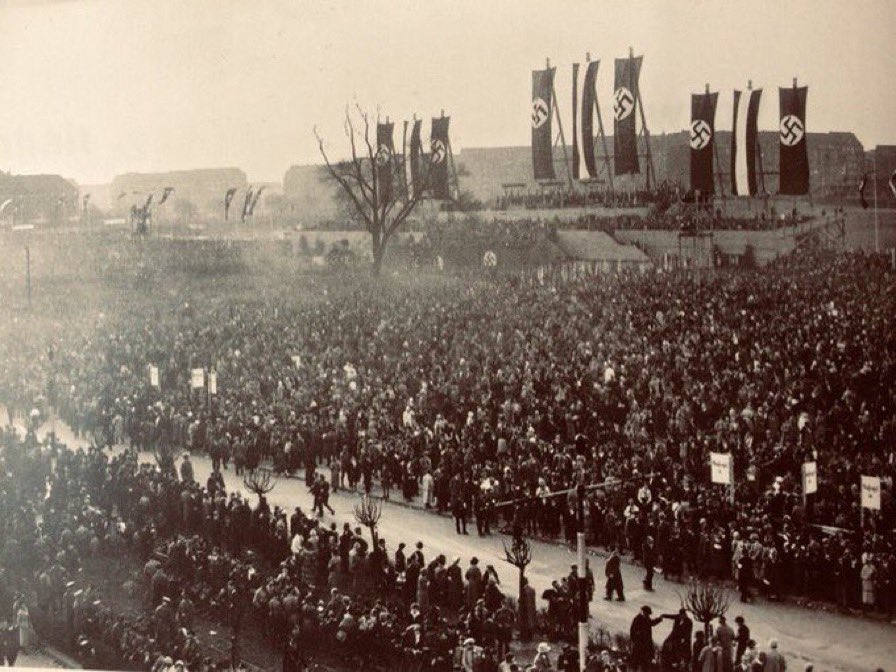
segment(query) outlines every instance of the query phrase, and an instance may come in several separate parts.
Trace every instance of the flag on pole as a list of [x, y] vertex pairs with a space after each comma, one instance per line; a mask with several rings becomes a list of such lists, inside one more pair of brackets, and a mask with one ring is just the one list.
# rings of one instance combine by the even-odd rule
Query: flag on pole
[[865, 189], [867, 185], [868, 175], [866, 172], [863, 176], [858, 188], [861, 204], [863, 209], [868, 209], [869, 205], [865, 197]]
[[225, 194], [224, 201], [224, 205], [225, 221], [229, 220], [228, 219], [229, 211], [231, 203], [235, 195], [237, 188], [229, 188]]
[[394, 150], [394, 123], [377, 123], [377, 145], [375, 157], [377, 182], [379, 195], [379, 205], [381, 206], [393, 200], [393, 188], [392, 177]]
[[573, 178], [577, 180], [580, 178], [580, 163], [578, 137], [578, 78], [580, 63], [573, 63], [572, 70], [572, 138], [573, 142], [572, 151], [572, 166]]
[[637, 145], [637, 132], [636, 128], [637, 106], [639, 95], [639, 77], [643, 56], [615, 59], [614, 106], [614, 174], [619, 175], [640, 173]]
[[265, 190], [265, 185], [262, 185], [257, 188], [255, 193], [251, 201], [247, 215], [253, 217], [255, 208], [260, 198], [261, 194]]
[[[758, 194], [758, 183], [756, 171], [757, 162], [758, 118], [762, 89], [748, 90], [745, 97], [741, 91], [734, 90], [733, 119], [731, 149], [731, 188], [734, 195], [749, 196]], [[744, 105], [740, 106], [743, 99]]]
[[806, 139], [806, 109], [807, 87], [793, 87], [787, 88], [779, 88], [780, 118], [779, 126], [780, 134], [779, 150], [780, 154], [779, 165], [780, 176], [779, 193], [786, 195], [806, 195], [809, 191], [809, 169]]
[[448, 165], [450, 144], [448, 134], [450, 117], [432, 118], [430, 153], [429, 180], [433, 198], [446, 200], [451, 198], [450, 190]]
[[583, 157], [589, 177], [593, 178], [597, 176], [597, 172], [594, 149], [593, 121], [595, 114], [596, 82], [599, 61], [590, 61], [587, 66], [584, 77], [582, 96], [581, 120], [582, 146]]
[[717, 105], [718, 93], [707, 93], [691, 95], [691, 121], [689, 137], [690, 151], [690, 175], [691, 189], [706, 194], [714, 194], [714, 175], [713, 171], [714, 153], [714, 119]]
[[176, 188], [168, 186], [164, 188], [162, 196], [159, 202], [159, 205], [164, 204], [168, 199], [170, 195]]
[[532, 152], [534, 180], [551, 180], [556, 178], [553, 163], [553, 146], [552, 127], [553, 105], [553, 83], [555, 68], [549, 68], [544, 70], [537, 70], [532, 72], [532, 84], [533, 88], [530, 115], [532, 130]]

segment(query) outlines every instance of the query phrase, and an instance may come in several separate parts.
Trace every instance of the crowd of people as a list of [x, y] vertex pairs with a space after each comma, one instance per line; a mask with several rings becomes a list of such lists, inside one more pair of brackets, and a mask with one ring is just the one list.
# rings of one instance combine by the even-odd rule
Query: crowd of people
[[507, 190], [505, 194], [496, 199], [495, 206], [496, 210], [525, 209], [532, 210], [593, 207], [616, 208], [632, 208], [643, 207], [653, 204], [661, 204], [663, 209], [680, 197], [681, 189], [666, 182], [653, 189], [621, 189], [613, 190], [606, 188], [571, 189], [563, 187], [545, 188], [535, 190], [519, 188]]
[[[19, 323], [0, 342], [0, 395], [12, 411], [39, 416], [51, 405], [72, 428], [104, 446], [124, 444], [158, 453], [168, 480], [177, 450], [209, 454], [218, 466], [250, 471], [266, 460], [280, 471], [306, 474], [328, 465], [331, 487], [356, 487], [411, 498], [455, 515], [459, 534], [473, 517], [481, 534], [506, 524], [539, 536], [573, 538], [575, 498], [547, 496], [581, 482], [607, 485], [589, 492], [585, 505], [588, 542], [654, 560], [670, 580], [690, 576], [737, 580], [744, 600], [800, 595], [889, 612], [896, 606], [896, 551], [892, 494], [896, 439], [894, 276], [881, 258], [816, 251], [793, 257], [754, 274], [727, 274], [701, 279], [661, 271], [571, 280], [549, 286], [522, 286], [511, 278], [370, 288], [349, 282], [305, 300], [265, 304], [213, 303], [79, 321], [32, 338]], [[192, 531], [235, 554], [252, 545], [245, 527], [220, 522], [247, 513], [245, 504], [226, 499], [227, 514], [210, 515], [212, 528]], [[78, 523], [99, 504], [72, 497], [64, 511], [74, 532], [59, 567], [74, 568]], [[709, 481], [708, 453], [731, 453], [734, 464], [734, 496]], [[859, 476], [882, 478], [881, 511], [859, 510]], [[804, 498], [799, 467], [810, 459], [818, 464], [819, 491]], [[190, 373], [198, 367], [216, 372], [217, 390], [191, 388]], [[160, 496], [159, 510], [173, 517], [185, 513], [179, 496]], [[141, 549], [153, 549], [168, 521], [138, 535]], [[216, 512], [210, 487], [184, 496]], [[289, 545], [285, 524], [268, 532], [286, 558]], [[27, 526], [4, 538], [21, 539], [34, 531]], [[100, 488], [96, 497], [110, 497], [114, 488]]]

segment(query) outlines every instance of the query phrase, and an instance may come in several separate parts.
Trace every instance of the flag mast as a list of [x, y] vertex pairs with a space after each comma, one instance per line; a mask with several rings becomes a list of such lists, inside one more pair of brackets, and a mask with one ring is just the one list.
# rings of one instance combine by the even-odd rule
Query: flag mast
[[[608, 150], [605, 132], [601, 114], [598, 96], [593, 96], [594, 104], [594, 108], [597, 116], [599, 133], [603, 151], [603, 159], [608, 178], [611, 196], [615, 193], [614, 189], [613, 174], [610, 163], [610, 156]], [[586, 63], [591, 63], [591, 55], [589, 51], [586, 54]]]

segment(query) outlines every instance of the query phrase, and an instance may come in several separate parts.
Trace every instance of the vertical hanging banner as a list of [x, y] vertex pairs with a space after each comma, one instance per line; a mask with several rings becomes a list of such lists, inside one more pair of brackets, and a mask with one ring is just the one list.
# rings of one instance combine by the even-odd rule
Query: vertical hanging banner
[[196, 389], [203, 388], [205, 384], [204, 373], [204, 369], [200, 368], [195, 368], [191, 370], [191, 388]]
[[716, 484], [733, 485], [733, 464], [732, 455], [728, 453], [710, 453], [710, 460], [711, 482]]
[[806, 113], [807, 87], [794, 87], [788, 88], [779, 88], [780, 116], [779, 128], [780, 132], [780, 153], [779, 168], [780, 174], [779, 193], [786, 195], [804, 195], [809, 193], [809, 170], [806, 137]]
[[861, 507], [866, 509], [877, 510], [881, 510], [881, 482], [879, 477], [871, 476], [860, 476], [861, 492]]
[[803, 493], [806, 495], [816, 493], [818, 485], [817, 474], [817, 463], [814, 461], [810, 461], [802, 464], [802, 483]]
[[589, 177], [593, 178], [597, 176], [597, 171], [595, 159], [593, 123], [595, 110], [596, 88], [596, 78], [600, 61], [590, 61], [587, 66], [584, 77], [582, 96], [581, 118], [582, 140], [582, 150], [584, 161]]
[[450, 147], [448, 133], [450, 117], [432, 118], [430, 149], [429, 182], [434, 199], [451, 199], [449, 180], [448, 164]]
[[580, 178], [580, 163], [578, 139], [578, 83], [579, 63], [573, 63], [572, 74], [572, 138], [573, 142], [572, 151], [572, 168], [573, 178], [577, 180]]
[[410, 200], [416, 197], [419, 191], [423, 188], [420, 182], [420, 164], [422, 151], [421, 136], [421, 132], [422, 120], [414, 120], [412, 123], [409, 137], [406, 137], [405, 142], [407, 150], [404, 160], [404, 168], [407, 197]]
[[394, 151], [394, 142], [393, 137], [394, 123], [377, 123], [377, 147], [375, 157], [379, 198], [380, 205], [393, 200], [393, 194], [392, 171]]
[[690, 149], [690, 174], [691, 190], [700, 190], [702, 194], [714, 194], [714, 182], [713, 163], [715, 138], [714, 133], [714, 120], [717, 103], [718, 93], [707, 93], [691, 95], [691, 120], [689, 139]]
[[149, 375], [150, 385], [157, 388], [160, 387], [159, 376], [159, 371], [157, 367], [153, 365], [149, 365]]
[[229, 217], [229, 211], [231, 203], [237, 190], [236, 188], [230, 188], [225, 192], [224, 203], [224, 207], [225, 221], [227, 221]]
[[614, 112], [614, 174], [619, 175], [640, 173], [637, 149], [637, 136], [636, 125], [637, 103], [639, 95], [639, 77], [643, 56], [615, 59], [615, 75], [613, 108]]
[[210, 395], [217, 395], [217, 372], [213, 370], [208, 373], [208, 387]]
[[533, 91], [531, 109], [533, 170], [535, 180], [555, 180], [555, 174], [553, 162], [553, 144], [552, 127], [553, 105], [553, 83], [555, 68], [532, 71]]
[[731, 187], [733, 195], [756, 195], [758, 191], [758, 183], [756, 170], [757, 160], [758, 126], [758, 113], [762, 90], [747, 90], [745, 97], [739, 90], [734, 90], [733, 118], [731, 148]]

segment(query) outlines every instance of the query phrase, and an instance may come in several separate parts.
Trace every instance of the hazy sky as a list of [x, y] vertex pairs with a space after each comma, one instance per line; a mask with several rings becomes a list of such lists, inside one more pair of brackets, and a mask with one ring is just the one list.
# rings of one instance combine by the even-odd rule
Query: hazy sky
[[612, 58], [626, 55], [630, 45], [646, 56], [640, 85], [652, 133], [683, 129], [689, 121], [689, 93], [702, 91], [705, 81], [721, 92], [716, 128], [731, 128], [731, 89], [751, 79], [765, 90], [759, 126], [777, 129], [777, 86], [790, 84], [793, 75], [809, 86], [807, 124], [810, 131], [853, 130], [867, 148], [879, 143], [896, 143], [896, 97], [894, 90], [896, 3], [892, 0], [785, 0], [737, 2], [571, 2], [516, 0], [333, 2], [293, 0], [0, 0], [0, 170], [59, 173], [85, 183], [104, 182], [121, 172], [239, 165], [253, 181], [280, 181], [289, 165], [319, 161], [312, 130], [316, 124], [338, 154], [342, 149], [341, 114], [348, 101], [397, 120], [437, 114], [442, 107], [451, 116], [453, 147], [524, 145], [530, 140], [531, 69], [543, 67], [545, 56], [558, 66], [557, 89], [569, 134], [570, 63], [590, 52], [602, 61], [597, 90], [606, 119], [611, 118]]

